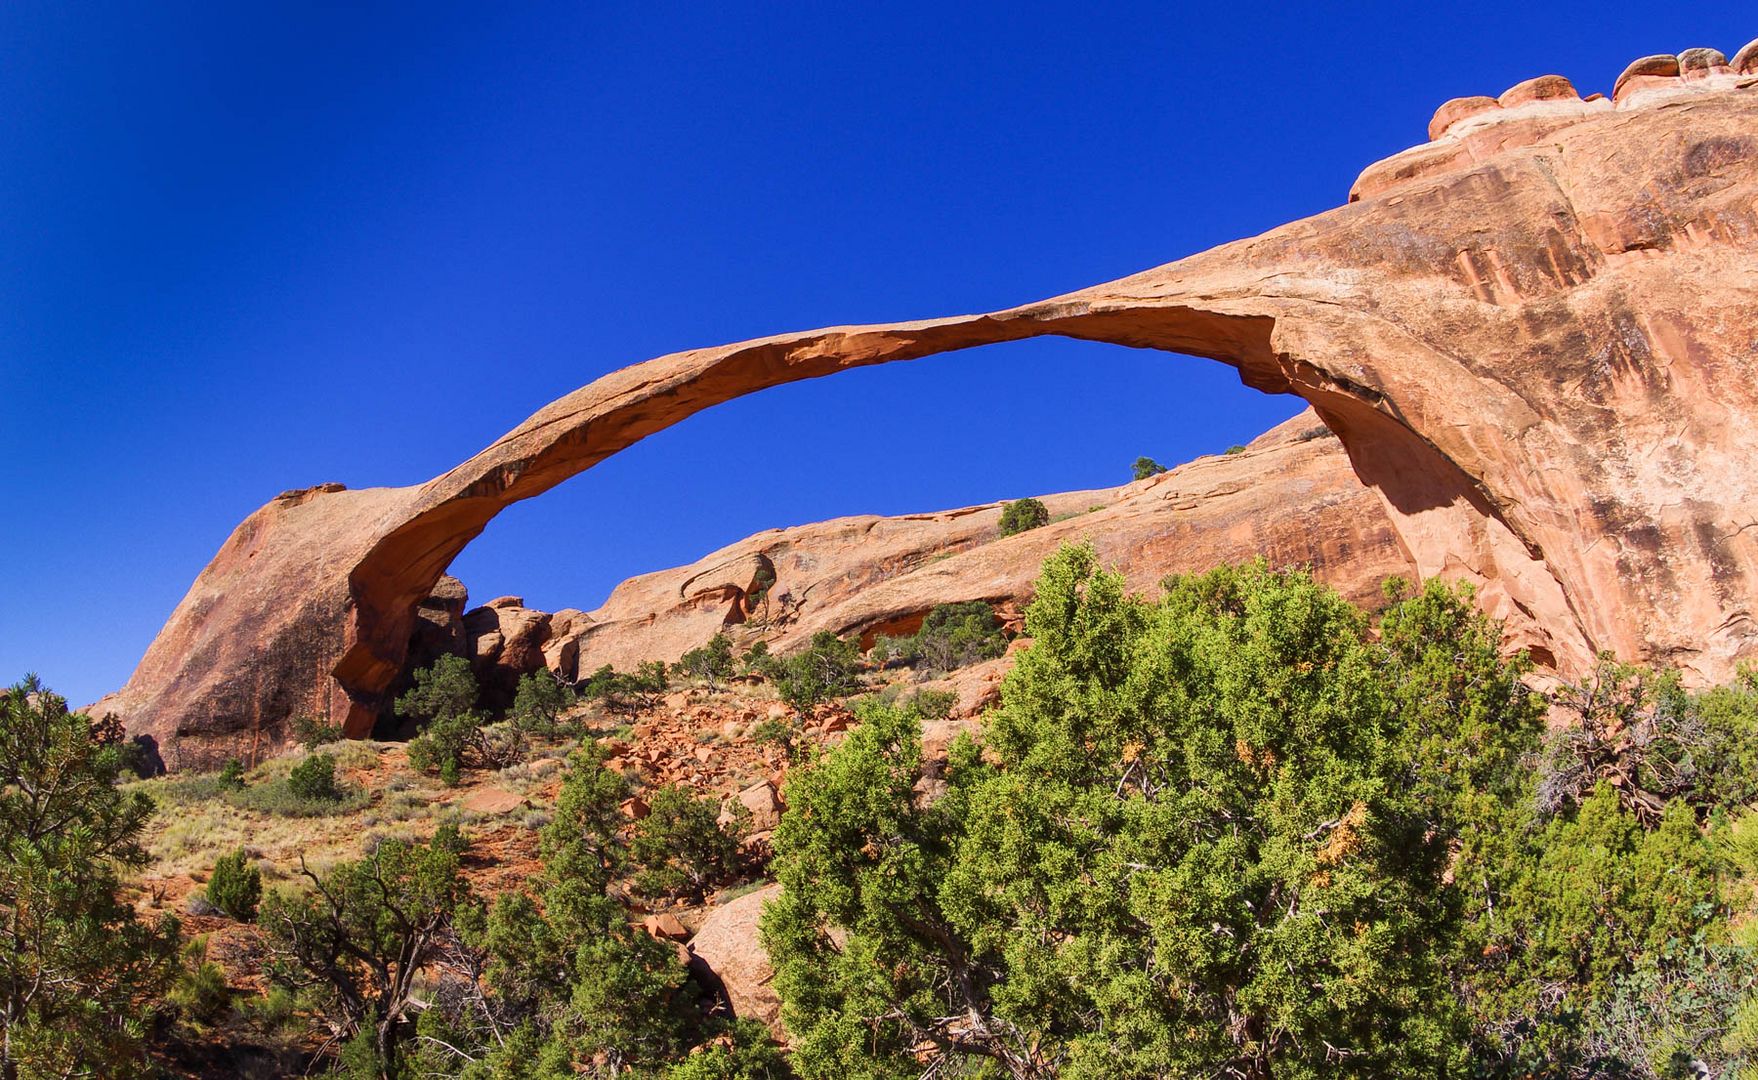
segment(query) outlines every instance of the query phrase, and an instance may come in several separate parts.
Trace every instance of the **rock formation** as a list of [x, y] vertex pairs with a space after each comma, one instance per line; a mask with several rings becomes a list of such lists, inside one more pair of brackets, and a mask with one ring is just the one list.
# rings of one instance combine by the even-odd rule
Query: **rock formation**
[[786, 1037], [780, 1021], [781, 1002], [771, 985], [774, 972], [760, 941], [759, 922], [763, 907], [780, 892], [780, 885], [770, 885], [715, 908], [688, 944], [692, 968], [705, 969], [721, 985], [736, 1017], [762, 1022], [779, 1040]]
[[1137, 591], [1153, 592], [1162, 577], [1262, 555], [1276, 565], [1307, 566], [1354, 601], [1372, 604], [1386, 576], [1415, 575], [1377, 498], [1355, 480], [1340, 444], [1309, 411], [1253, 441], [1243, 453], [1205, 457], [1149, 479], [1115, 488], [1043, 496], [1052, 524], [1005, 538], [998, 537], [1001, 503], [894, 518], [862, 516], [760, 533], [680, 568], [639, 576], [620, 585], [602, 607], [583, 615], [570, 612], [568, 637], [575, 641], [575, 666], [555, 668], [570, 679], [608, 663], [624, 671], [645, 659], [673, 660], [721, 630], [766, 640], [778, 654], [802, 645], [820, 630], [861, 637], [868, 646], [875, 635], [912, 633], [935, 604], [979, 600], [998, 605], [1026, 601], [1041, 563], [1063, 543], [1091, 539], [1106, 564], [1122, 571]]
[[1091, 541], [1107, 565], [1123, 572], [1134, 590], [1151, 593], [1164, 576], [1262, 556], [1278, 566], [1304, 566], [1357, 603], [1373, 606], [1387, 577], [1416, 575], [1377, 497], [1357, 482], [1339, 441], [1307, 410], [1232, 454], [1208, 456], [1148, 479], [1119, 487], [1042, 496], [1053, 518], [1047, 526], [1003, 539], [998, 531], [1002, 503], [899, 517], [851, 517], [756, 534], [683, 567], [642, 575], [620, 584], [603, 606], [589, 613], [568, 608], [553, 615], [527, 608], [519, 597], [501, 597], [464, 614], [464, 586], [448, 575], [419, 606], [407, 666], [421, 668], [445, 651], [469, 658], [490, 708], [510, 703], [519, 676], [545, 667], [571, 682], [607, 663], [625, 672], [648, 660], [672, 661], [718, 632], [730, 633], [739, 651], [762, 639], [779, 655], [805, 643], [818, 631], [858, 637], [869, 647], [877, 634], [911, 634], [936, 604], [979, 600], [1018, 614], [1043, 561], [1064, 542]]
[[540, 493], [644, 437], [713, 404], [772, 385], [978, 345], [1054, 334], [1211, 358], [1235, 366], [1247, 386], [1303, 396], [1341, 440], [1359, 479], [1377, 495], [1420, 574], [1465, 577], [1540, 661], [1577, 673], [1600, 648], [1634, 659], [1678, 662], [1695, 681], [1722, 679], [1758, 647], [1751, 602], [1758, 582], [1758, 436], [1758, 78], [1752, 45], [1724, 63], [1709, 49], [1680, 54], [1677, 74], [1650, 57], [1606, 98], [1580, 99], [1560, 76], [1528, 81], [1497, 97], [1443, 105], [1430, 142], [1367, 168], [1343, 207], [1130, 277], [1006, 311], [917, 322], [825, 329], [670, 355], [617, 371], [555, 402], [455, 469], [417, 487], [343, 491], [332, 485], [286, 493], [250, 516], [200, 575], [124, 689], [100, 705], [160, 744], [170, 765], [227, 756], [296, 709], [325, 709], [355, 734], [368, 731], [405, 662], [420, 605], [456, 554], [505, 506]]

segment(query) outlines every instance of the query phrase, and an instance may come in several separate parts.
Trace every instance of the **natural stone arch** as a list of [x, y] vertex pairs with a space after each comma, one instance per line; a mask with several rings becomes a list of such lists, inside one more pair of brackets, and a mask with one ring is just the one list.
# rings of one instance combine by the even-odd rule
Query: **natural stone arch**
[[[1342, 440], [1359, 477], [1379, 493], [1419, 569], [1476, 580], [1489, 610], [1509, 619], [1514, 638], [1566, 672], [1580, 672], [1597, 649], [1683, 662], [1699, 678], [1722, 678], [1758, 639], [1748, 604], [1758, 580], [1758, 482], [1750, 470], [1758, 418], [1758, 285], [1751, 240], [1758, 232], [1758, 99], [1750, 84], [1719, 74], [1664, 102], [1559, 110], [1554, 95], [1502, 107], [1493, 125], [1455, 124], [1437, 141], [1369, 168], [1348, 206], [1119, 281], [1001, 312], [917, 322], [827, 329], [675, 354], [615, 372], [555, 402], [458, 467], [416, 488], [289, 492], [247, 519], [200, 577], [113, 705], [136, 731], [217, 752], [299, 708], [324, 707], [364, 734], [401, 665], [415, 606], [455, 556], [497, 514], [698, 410], [755, 390], [851, 368], [1050, 334], [1206, 357], [1235, 366], [1248, 386], [1303, 396]], [[263, 653], [241, 664], [239, 641]]]

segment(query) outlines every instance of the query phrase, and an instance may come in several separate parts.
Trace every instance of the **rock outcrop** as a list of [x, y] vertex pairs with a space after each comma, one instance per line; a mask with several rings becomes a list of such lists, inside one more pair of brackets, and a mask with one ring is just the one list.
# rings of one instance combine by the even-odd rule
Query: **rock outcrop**
[[781, 1002], [771, 985], [774, 972], [760, 941], [759, 922], [764, 905], [781, 891], [780, 885], [769, 885], [715, 908], [687, 946], [692, 958], [691, 966], [704, 968], [723, 987], [735, 1017], [761, 1021], [779, 1039], [786, 1039], [780, 1019]]
[[1578, 673], [1598, 649], [1679, 664], [1694, 681], [1724, 678], [1758, 647], [1752, 603], [1758, 584], [1758, 262], [1758, 87], [1750, 45], [1725, 64], [1697, 51], [1626, 80], [1614, 99], [1574, 97], [1565, 80], [1545, 78], [1454, 108], [1432, 141], [1366, 169], [1344, 207], [1127, 278], [1004, 311], [916, 322], [826, 329], [674, 354], [617, 371], [555, 402], [458, 467], [418, 487], [341, 491], [335, 484], [285, 494], [246, 519], [200, 575], [124, 689], [101, 705], [159, 744], [169, 764], [224, 759], [300, 708], [326, 710], [354, 734], [369, 731], [405, 661], [418, 609], [452, 560], [503, 507], [541, 493], [642, 438], [720, 401], [786, 382], [997, 342], [1055, 334], [1210, 358], [1235, 366], [1250, 387], [1302, 395], [1342, 441], [1359, 479], [1376, 493], [1419, 571], [1474, 580], [1484, 602], [1541, 661]]

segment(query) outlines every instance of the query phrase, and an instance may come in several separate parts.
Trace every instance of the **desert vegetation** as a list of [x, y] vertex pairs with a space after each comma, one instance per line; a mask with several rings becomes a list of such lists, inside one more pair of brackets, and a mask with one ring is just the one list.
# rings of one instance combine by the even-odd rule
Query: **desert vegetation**
[[[998, 703], [941, 752], [924, 749], [923, 726], [947, 722], [957, 696], [916, 679], [1000, 654], [1006, 639], [986, 603], [940, 605], [908, 639], [882, 639], [864, 660], [855, 643], [824, 633], [782, 658], [718, 634], [674, 665], [594, 672], [576, 688], [541, 671], [525, 678], [504, 718], [485, 713], [467, 663], [440, 661], [398, 703], [424, 723], [408, 745], [337, 741], [319, 724], [302, 725], [288, 754], [203, 774], [134, 780], [119, 727], [89, 721], [31, 680], [4, 695], [0, 968], [7, 1078], [193, 1071], [205, 1045], [262, 1070], [386, 1078], [469, 1077], [1359, 1076], [1745, 1077], [1758, 1068], [1758, 954], [1750, 927], [1758, 881], [1758, 678], [1690, 693], [1677, 676], [1604, 659], [1589, 679], [1543, 696], [1463, 589], [1389, 582], [1384, 609], [1367, 615], [1306, 575], [1252, 564], [1167, 580], [1159, 598], [1132, 597], [1087, 547], [1068, 547], [1046, 563]], [[782, 885], [760, 919], [789, 1048], [759, 1022], [729, 1015], [717, 983], [683, 961], [675, 944], [710, 912], [768, 879]], [[693, 770], [722, 752], [787, 772], [778, 811], [703, 787]], [[708, 724], [657, 768], [654, 738], [688, 708]], [[169, 873], [197, 883], [176, 918], [158, 892]], [[477, 791], [510, 800], [513, 810], [470, 810]]]
[[894, 661], [907, 665], [918, 666], [928, 673], [946, 673], [971, 664], [1001, 656], [1007, 646], [1000, 622], [990, 604], [980, 601], [936, 605], [926, 616], [915, 634], [903, 637], [879, 637], [869, 657], [881, 668]]
[[1046, 506], [1038, 499], [1029, 497], [1006, 503], [1003, 508], [998, 530], [1003, 538], [1049, 524], [1050, 517]]
[[948, 752], [944, 796], [927, 803], [918, 715], [878, 702], [849, 739], [790, 785], [773, 868], [785, 889], [763, 920], [800, 1075], [1223, 1076], [1745, 1076], [1758, 1050], [1754, 955], [1743, 927], [1754, 876], [1748, 746], [1758, 719], [1758, 684], [1686, 696], [1674, 680], [1607, 663], [1591, 683], [1557, 696], [1576, 721], [1546, 738], [1543, 700], [1522, 684], [1523, 662], [1498, 657], [1496, 628], [1446, 586], [1403, 595], [1372, 621], [1305, 576], [1251, 566], [1171, 581], [1158, 603], [1133, 598], [1082, 549], [1065, 550], [1047, 566], [1026, 624], [1031, 639], [980, 734]]

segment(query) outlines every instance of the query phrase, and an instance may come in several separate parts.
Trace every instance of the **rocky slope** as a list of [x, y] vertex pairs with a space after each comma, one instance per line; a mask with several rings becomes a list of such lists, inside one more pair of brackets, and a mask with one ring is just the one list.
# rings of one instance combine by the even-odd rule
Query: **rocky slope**
[[358, 734], [370, 729], [405, 666], [419, 606], [457, 553], [506, 505], [536, 495], [640, 439], [719, 401], [789, 381], [995, 342], [1056, 334], [1213, 358], [1237, 367], [1248, 386], [1303, 396], [1341, 440], [1359, 480], [1375, 493], [1419, 571], [1474, 580], [1484, 602], [1541, 661], [1578, 673], [1599, 649], [1679, 664], [1694, 681], [1722, 679], [1758, 648], [1750, 598], [1758, 591], [1758, 343], [1758, 50], [1748, 45], [1730, 61], [1712, 49], [1638, 61], [1606, 97], [1580, 98], [1566, 80], [1547, 75], [1490, 98], [1450, 101], [1437, 114], [1430, 142], [1368, 168], [1344, 207], [1130, 277], [1015, 309], [919, 322], [827, 329], [675, 354], [615, 372], [557, 401], [454, 470], [416, 487], [343, 491], [332, 485], [285, 494], [245, 520], [203, 572], [123, 690], [105, 703], [174, 764], [223, 757], [301, 708], [327, 712]]

